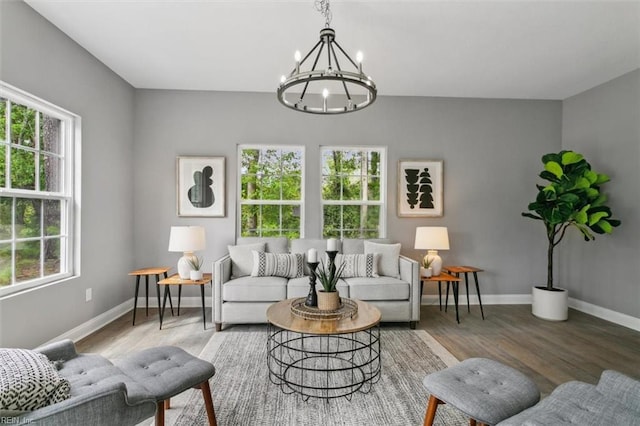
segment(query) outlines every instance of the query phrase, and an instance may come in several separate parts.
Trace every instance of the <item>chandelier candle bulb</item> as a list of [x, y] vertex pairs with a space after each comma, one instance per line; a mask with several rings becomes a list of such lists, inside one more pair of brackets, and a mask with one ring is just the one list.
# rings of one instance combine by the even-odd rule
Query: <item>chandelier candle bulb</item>
[[358, 63], [358, 69], [360, 74], [363, 74], [362, 69], [363, 53], [360, 51], [358, 51], [356, 55], [356, 59]]
[[296, 51], [294, 55], [294, 58], [296, 62], [296, 74], [299, 74], [300, 72], [300, 67], [301, 55], [300, 51]]

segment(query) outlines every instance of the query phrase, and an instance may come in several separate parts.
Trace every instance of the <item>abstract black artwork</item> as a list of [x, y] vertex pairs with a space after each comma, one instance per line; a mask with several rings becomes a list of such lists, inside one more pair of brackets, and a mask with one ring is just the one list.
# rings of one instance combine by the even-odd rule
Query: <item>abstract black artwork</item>
[[178, 157], [177, 162], [177, 216], [225, 217], [225, 157]]
[[398, 182], [398, 216], [403, 217], [429, 217], [442, 216], [443, 212], [442, 199], [442, 176], [443, 162], [438, 160], [401, 160], [399, 164]]

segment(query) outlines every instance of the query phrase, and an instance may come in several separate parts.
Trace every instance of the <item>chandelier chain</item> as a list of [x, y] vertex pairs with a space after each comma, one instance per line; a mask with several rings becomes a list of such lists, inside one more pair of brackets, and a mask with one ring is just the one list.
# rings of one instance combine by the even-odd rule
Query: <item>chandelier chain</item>
[[329, 29], [332, 18], [332, 13], [330, 9], [330, 5], [329, 0], [315, 0], [315, 6], [316, 10], [320, 12], [325, 18], [325, 27]]

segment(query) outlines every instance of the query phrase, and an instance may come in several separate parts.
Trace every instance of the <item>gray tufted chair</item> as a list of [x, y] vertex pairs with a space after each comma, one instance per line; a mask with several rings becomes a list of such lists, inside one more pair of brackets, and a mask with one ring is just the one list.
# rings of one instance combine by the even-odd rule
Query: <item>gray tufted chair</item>
[[164, 425], [164, 410], [169, 407], [169, 399], [192, 387], [201, 389], [210, 426], [215, 426], [216, 422], [208, 379], [215, 375], [215, 368], [211, 363], [192, 356], [180, 348], [169, 346], [156, 347], [134, 353], [115, 361], [115, 364], [98, 354], [78, 354], [72, 341], [66, 340], [35, 349], [60, 364], [59, 373], [71, 383], [71, 397], [66, 400], [19, 416], [16, 420], [23, 423], [59, 426], [88, 425], [94, 426], [135, 425], [156, 414], [156, 425]]

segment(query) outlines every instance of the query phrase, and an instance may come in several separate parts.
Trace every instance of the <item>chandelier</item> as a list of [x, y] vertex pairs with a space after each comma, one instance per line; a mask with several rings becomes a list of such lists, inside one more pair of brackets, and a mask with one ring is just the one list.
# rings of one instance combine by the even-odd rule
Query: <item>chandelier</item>
[[[325, 26], [320, 32], [320, 40], [303, 58], [299, 51], [295, 51], [295, 67], [288, 76], [282, 76], [277, 92], [278, 99], [286, 107], [303, 112], [319, 114], [341, 114], [361, 110], [374, 102], [377, 95], [376, 85], [371, 78], [363, 73], [362, 64], [363, 55], [360, 51], [356, 55], [356, 64], [335, 39], [335, 31], [330, 26], [332, 16], [330, 8], [329, 0], [315, 0], [315, 7], [325, 18]], [[345, 65], [353, 70], [343, 69]], [[308, 68], [302, 68], [306, 64]]]

